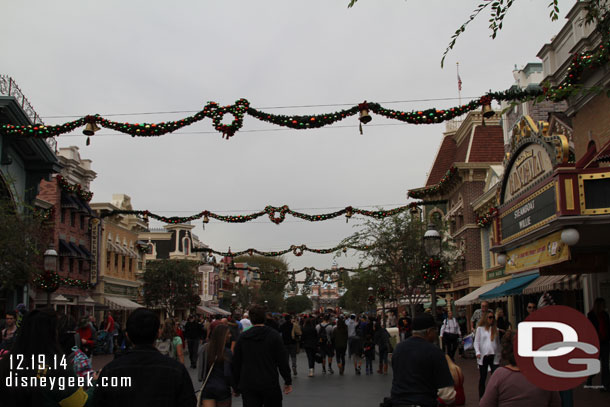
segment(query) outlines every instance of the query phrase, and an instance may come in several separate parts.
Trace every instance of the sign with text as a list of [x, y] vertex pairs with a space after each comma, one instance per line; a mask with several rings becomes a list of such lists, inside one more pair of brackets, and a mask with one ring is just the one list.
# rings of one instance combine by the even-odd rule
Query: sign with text
[[510, 274], [538, 268], [566, 261], [570, 259], [570, 254], [569, 247], [561, 241], [561, 230], [531, 243], [510, 251], [507, 254], [506, 273]]
[[552, 183], [532, 195], [532, 197], [516, 205], [501, 215], [501, 228], [502, 240], [504, 241], [522, 232], [525, 233], [534, 229], [539, 223], [543, 222], [556, 215], [556, 191], [555, 183]]
[[504, 193], [504, 202], [508, 201], [520, 194], [528, 187], [548, 174], [554, 168], [550, 157], [545, 148], [538, 144], [532, 143], [525, 148], [515, 159], [508, 175]]

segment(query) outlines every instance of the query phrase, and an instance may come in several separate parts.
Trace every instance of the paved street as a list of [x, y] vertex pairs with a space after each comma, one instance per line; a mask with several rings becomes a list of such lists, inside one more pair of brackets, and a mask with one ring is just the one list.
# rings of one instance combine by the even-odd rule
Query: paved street
[[[391, 368], [386, 377], [376, 374], [372, 376], [356, 376], [350, 364], [344, 376], [340, 376], [336, 371], [334, 375], [323, 375], [319, 372], [320, 364], [316, 365], [317, 370], [315, 378], [307, 377], [308, 370], [305, 353], [301, 352], [298, 356], [298, 376], [293, 379], [293, 392], [284, 398], [286, 406], [305, 407], [347, 406], [352, 407], [377, 407], [384, 397], [389, 396], [391, 385], [392, 375]], [[456, 361], [463, 371], [465, 378], [466, 407], [478, 407], [478, 373], [476, 362], [472, 359], [463, 359], [459, 356]], [[581, 387], [574, 390], [574, 396], [575, 406], [597, 406], [610, 405], [610, 393], [602, 393], [595, 389], [585, 389]], [[93, 357], [93, 369], [100, 369], [113, 358], [109, 355], [102, 355]], [[187, 368], [191, 375], [195, 390], [199, 389], [201, 383], [196, 380], [196, 370]], [[233, 407], [242, 407], [241, 399], [233, 399]], [[598, 384], [598, 377], [593, 384]], [[188, 355], [186, 358], [188, 367]]]

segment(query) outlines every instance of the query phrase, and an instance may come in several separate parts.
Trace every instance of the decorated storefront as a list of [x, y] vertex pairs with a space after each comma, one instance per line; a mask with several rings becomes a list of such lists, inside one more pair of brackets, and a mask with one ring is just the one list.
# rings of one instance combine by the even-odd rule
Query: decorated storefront
[[508, 302], [509, 316], [514, 324], [524, 317], [526, 302], [537, 300], [545, 292], [554, 292], [555, 301], [584, 311], [589, 309], [598, 290], [593, 287], [599, 276], [608, 273], [608, 253], [610, 241], [606, 238], [610, 220], [610, 169], [584, 168], [577, 163], [569, 162], [570, 153], [568, 140], [563, 134], [552, 134], [546, 121], [536, 123], [529, 117], [525, 116], [513, 127], [510, 151], [506, 154], [504, 175], [498, 191], [498, 212], [494, 224], [495, 245], [490, 249], [498, 255], [498, 262], [504, 266], [503, 273], [507, 279], [503, 284], [484, 294], [479, 298], [491, 300], [502, 299]]

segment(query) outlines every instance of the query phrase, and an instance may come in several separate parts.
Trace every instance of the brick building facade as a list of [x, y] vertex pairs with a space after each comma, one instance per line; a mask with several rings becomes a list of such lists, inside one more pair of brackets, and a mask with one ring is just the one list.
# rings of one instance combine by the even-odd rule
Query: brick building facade
[[[43, 180], [40, 184], [38, 199], [51, 205], [53, 209], [51, 220], [53, 237], [53, 247], [58, 254], [58, 274], [63, 280], [58, 290], [51, 295], [51, 304], [57, 309], [71, 315], [76, 319], [85, 314], [93, 311], [94, 301], [91, 296], [92, 290], [83, 286], [87, 283], [97, 283], [97, 251], [92, 249], [91, 221], [96, 217], [88, 204], [91, 198], [90, 185], [97, 175], [91, 168], [91, 161], [81, 158], [77, 147], [60, 148], [58, 155], [60, 163], [63, 167], [60, 174], [49, 181]], [[47, 305], [47, 292], [37, 288], [34, 295], [34, 300], [37, 307]]]

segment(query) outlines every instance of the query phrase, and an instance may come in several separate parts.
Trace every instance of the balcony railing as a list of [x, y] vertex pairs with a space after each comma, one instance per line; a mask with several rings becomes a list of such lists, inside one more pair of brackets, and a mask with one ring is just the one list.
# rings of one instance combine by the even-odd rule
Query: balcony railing
[[[0, 75], [0, 95], [13, 97], [18, 105], [19, 105], [32, 124], [44, 124], [42, 120], [16, 83], [10, 76], [4, 75]], [[57, 150], [57, 141], [53, 138], [46, 138], [45, 140], [55, 153]]]

